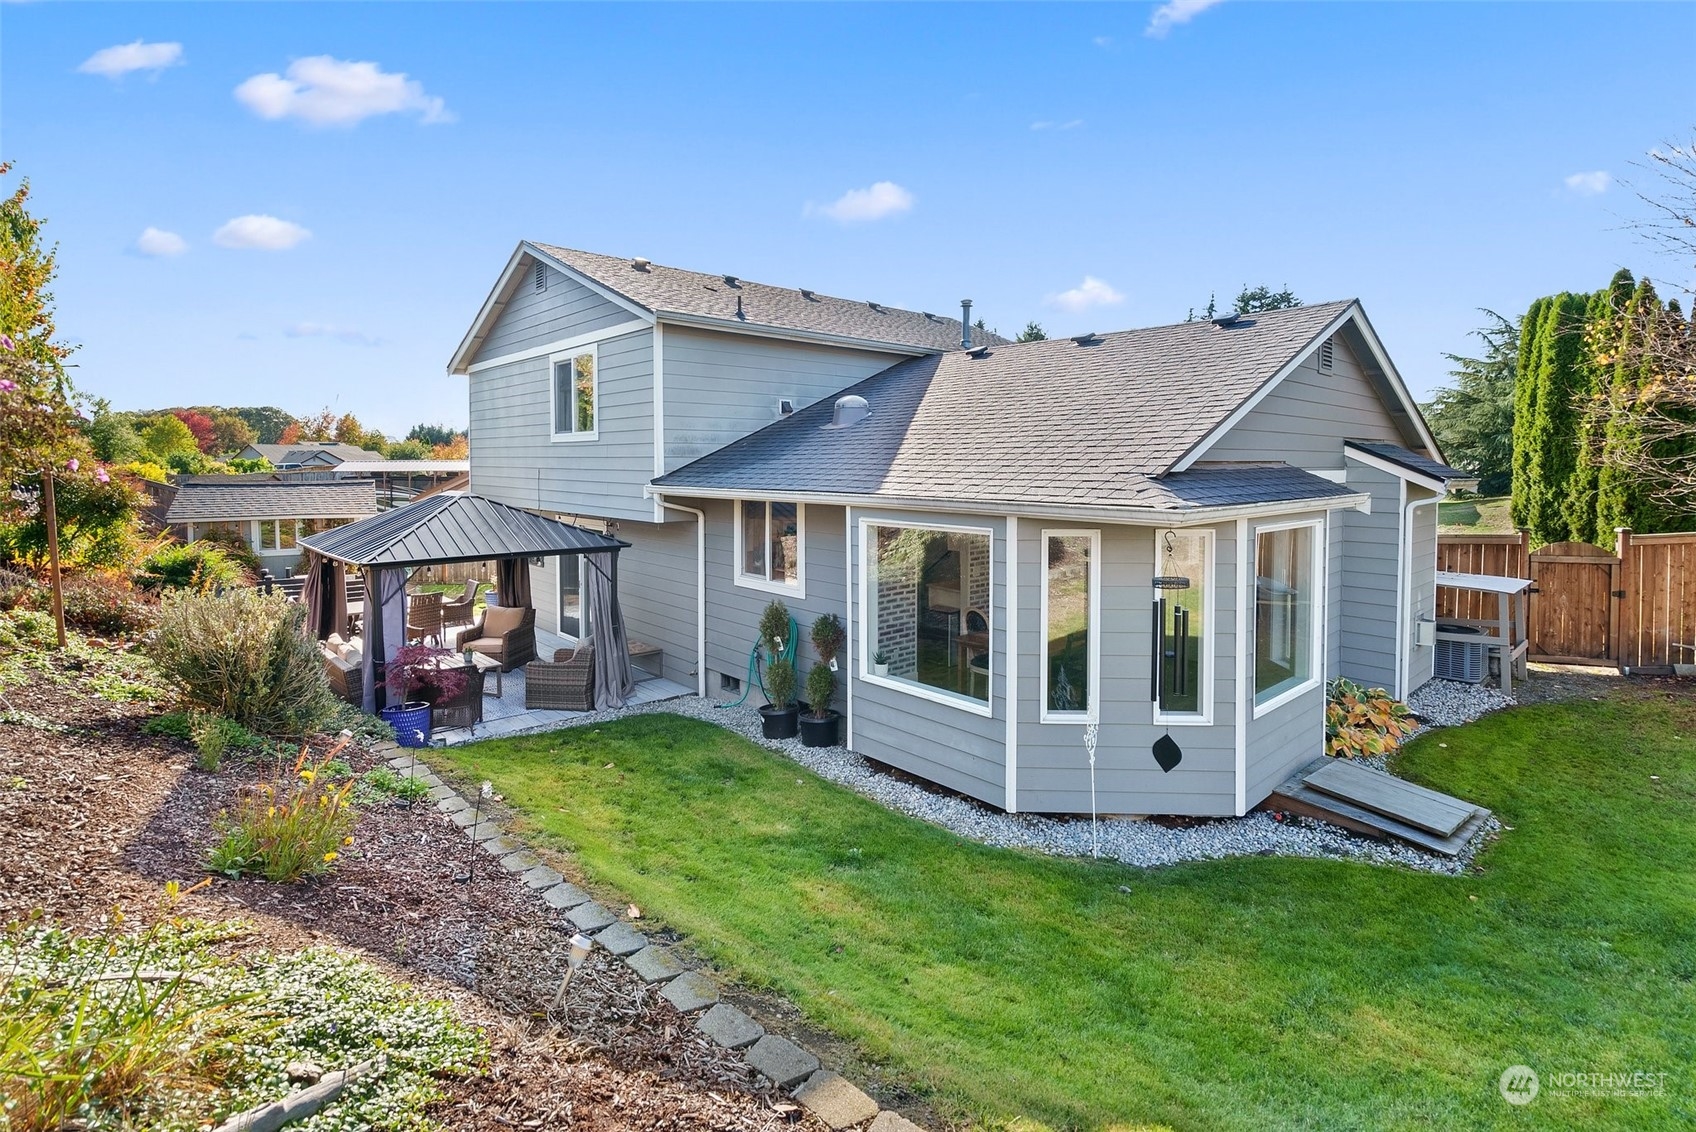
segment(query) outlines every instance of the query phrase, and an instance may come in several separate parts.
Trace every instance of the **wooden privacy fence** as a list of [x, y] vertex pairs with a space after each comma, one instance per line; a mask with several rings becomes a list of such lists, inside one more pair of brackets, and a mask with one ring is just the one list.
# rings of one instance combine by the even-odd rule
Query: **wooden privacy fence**
[[[1584, 543], [1555, 543], [1530, 551], [1528, 534], [1441, 536], [1438, 545], [1438, 570], [1532, 579], [1526, 625], [1530, 657], [1544, 662], [1610, 664], [1633, 669], [1666, 669], [1675, 664], [1696, 663], [1696, 533], [1640, 535], [1621, 529], [1611, 550]], [[1437, 620], [1473, 621], [1494, 618], [1494, 595], [1439, 589]]]
[[426, 565], [416, 568], [409, 577], [410, 583], [461, 583], [472, 580], [479, 580], [493, 583], [496, 577], [496, 564], [492, 561]]

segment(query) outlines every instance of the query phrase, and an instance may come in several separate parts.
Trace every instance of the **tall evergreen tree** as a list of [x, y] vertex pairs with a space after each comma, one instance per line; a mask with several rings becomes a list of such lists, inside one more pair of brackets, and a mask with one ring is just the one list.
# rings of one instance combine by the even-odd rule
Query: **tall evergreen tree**
[[1591, 408], [1607, 397], [1613, 381], [1612, 347], [1620, 332], [1633, 291], [1634, 279], [1630, 270], [1622, 269], [1616, 272], [1608, 287], [1592, 296], [1587, 308], [1585, 322], [1585, 348], [1578, 386], [1574, 391], [1576, 463], [1560, 504], [1571, 540], [1595, 543], [1604, 541], [1597, 529], [1599, 475], [1603, 443], [1604, 419]]
[[1439, 390], [1431, 402], [1421, 406], [1448, 463], [1479, 478], [1478, 492], [1483, 495], [1499, 495], [1510, 491], [1512, 476], [1514, 412], [1518, 347], [1521, 336], [1519, 325], [1491, 310], [1484, 311], [1492, 323], [1472, 332], [1484, 345], [1479, 358], [1448, 354], [1453, 385]]
[[1510, 515], [1516, 528], [1526, 528], [1535, 483], [1531, 466], [1533, 427], [1537, 406], [1537, 376], [1542, 355], [1544, 320], [1553, 299], [1543, 296], [1534, 301], [1520, 321], [1520, 339], [1517, 355], [1513, 416]]
[[1568, 541], [1572, 534], [1562, 507], [1578, 458], [1577, 423], [1581, 408], [1574, 402], [1585, 382], [1585, 318], [1591, 296], [1564, 292], [1551, 302], [1544, 316], [1530, 435], [1529, 470], [1532, 482], [1525, 521], [1537, 543]]

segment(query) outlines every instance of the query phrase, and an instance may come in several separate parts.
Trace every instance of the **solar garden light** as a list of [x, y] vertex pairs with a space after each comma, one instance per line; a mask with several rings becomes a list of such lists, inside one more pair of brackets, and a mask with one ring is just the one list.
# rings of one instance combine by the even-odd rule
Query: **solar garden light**
[[567, 960], [568, 968], [554, 997], [552, 1005], [554, 1009], [563, 1009], [567, 992], [573, 977], [590, 956], [593, 944], [590, 938], [579, 932], [572, 935], [567, 942]]

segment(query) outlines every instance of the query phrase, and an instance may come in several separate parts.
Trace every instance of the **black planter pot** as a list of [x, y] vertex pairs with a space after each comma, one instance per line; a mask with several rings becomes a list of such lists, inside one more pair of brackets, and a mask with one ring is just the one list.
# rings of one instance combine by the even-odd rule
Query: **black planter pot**
[[765, 739], [784, 739], [796, 737], [800, 710], [799, 705], [792, 705], [786, 709], [778, 709], [767, 703], [759, 708], [762, 719], [762, 728]]
[[841, 713], [831, 709], [825, 719], [819, 719], [809, 714], [800, 716], [799, 729], [802, 744], [807, 747], [830, 747], [839, 745]]

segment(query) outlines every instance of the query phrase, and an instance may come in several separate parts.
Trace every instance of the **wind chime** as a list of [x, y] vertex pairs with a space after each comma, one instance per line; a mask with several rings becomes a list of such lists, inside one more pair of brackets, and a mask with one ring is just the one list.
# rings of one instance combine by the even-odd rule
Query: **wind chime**
[[[1151, 670], [1151, 699], [1158, 712], [1165, 688], [1165, 669], [1170, 661], [1172, 673], [1170, 691], [1177, 695], [1187, 695], [1189, 690], [1190, 611], [1181, 604], [1168, 602], [1162, 591], [1181, 591], [1191, 589], [1192, 579], [1175, 572], [1175, 531], [1169, 529], [1164, 533], [1165, 573], [1154, 576], [1152, 582], [1156, 595], [1152, 602], [1154, 652]], [[1168, 730], [1151, 748], [1153, 757], [1164, 772], [1171, 772], [1182, 760], [1182, 751]], [[1171, 607], [1170, 636], [1167, 616], [1169, 603]]]

